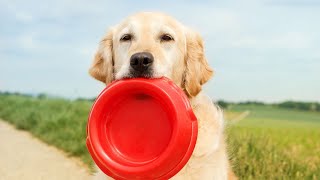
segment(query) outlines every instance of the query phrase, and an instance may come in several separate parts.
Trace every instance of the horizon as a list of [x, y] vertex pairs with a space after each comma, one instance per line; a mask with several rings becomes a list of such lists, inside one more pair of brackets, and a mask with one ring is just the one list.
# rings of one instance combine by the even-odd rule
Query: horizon
[[96, 97], [103, 88], [103, 84], [91, 78], [87, 72], [100, 40], [108, 28], [118, 23], [124, 18], [136, 12], [145, 11], [162, 11], [172, 16], [185, 25], [194, 29], [201, 34], [205, 42], [206, 55], [210, 65], [215, 71], [215, 75], [204, 87], [204, 91], [215, 100], [224, 100], [230, 102], [257, 101], [266, 102], [282, 102], [288, 100], [308, 102], [320, 102], [320, 25], [317, 20], [320, 15], [320, 2], [313, 0], [282, 0], [278, 1], [270, 0], [253, 1], [249, 0], [242, 1], [230, 0], [222, 2], [216, 1], [203, 1], [191, 2], [177, 1], [169, 6], [163, 2], [156, 2], [140, 1], [141, 3], [126, 1], [95, 1], [95, 3], [84, 1], [57, 1], [39, 2], [34, 0], [26, 2], [0, 2], [0, 21], [2, 25], [0, 32], [0, 91], [38, 94], [42, 93], [70, 99]]
[[[91, 97], [66, 97], [52, 94], [44, 93], [28, 93], [20, 92], [2, 91], [0, 89], [0, 95], [3, 94], [16, 95], [21, 96], [25, 96], [35, 98], [39, 98], [40, 96], [44, 96], [45, 98], [61, 99], [73, 101], [76, 100], [81, 100], [96, 101], [94, 100], [98, 97], [97, 96]], [[212, 101], [216, 103], [219, 101], [223, 101], [227, 103], [233, 104], [233, 103], [237, 104], [246, 103], [262, 103], [268, 105], [277, 104], [286, 102], [305, 103], [313, 103], [320, 104], [320, 101], [299, 101], [287, 99], [288, 100], [275, 101], [271, 102], [266, 101], [252, 100], [234, 101], [230, 101], [222, 99], [213, 99], [212, 97]]]

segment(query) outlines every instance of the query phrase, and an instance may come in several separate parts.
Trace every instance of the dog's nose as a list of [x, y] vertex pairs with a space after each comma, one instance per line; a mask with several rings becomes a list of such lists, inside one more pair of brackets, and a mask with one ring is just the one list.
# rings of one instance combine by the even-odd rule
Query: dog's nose
[[139, 52], [141, 53], [136, 53], [131, 56], [130, 61], [130, 66], [135, 70], [141, 72], [146, 71], [153, 63], [154, 59], [152, 54], [148, 52]]

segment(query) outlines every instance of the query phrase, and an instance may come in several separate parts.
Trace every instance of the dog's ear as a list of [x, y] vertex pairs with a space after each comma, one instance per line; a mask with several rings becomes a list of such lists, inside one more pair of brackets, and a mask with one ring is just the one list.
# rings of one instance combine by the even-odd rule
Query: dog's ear
[[100, 42], [98, 49], [96, 53], [92, 64], [89, 70], [89, 74], [96, 79], [103, 82], [104, 83], [108, 84], [109, 83], [114, 79], [113, 74], [113, 69], [114, 71], [113, 64], [114, 66], [113, 57], [113, 43], [112, 38], [113, 40], [113, 34], [112, 30], [109, 30], [107, 34]]
[[202, 88], [201, 86], [209, 80], [213, 73], [213, 71], [209, 66], [204, 53], [204, 48], [203, 41], [199, 34], [190, 30], [187, 30], [186, 37], [186, 42], [187, 46], [185, 58], [186, 66], [184, 77], [184, 83], [183, 87], [186, 93], [189, 97], [193, 97], [195, 96], [200, 92]]

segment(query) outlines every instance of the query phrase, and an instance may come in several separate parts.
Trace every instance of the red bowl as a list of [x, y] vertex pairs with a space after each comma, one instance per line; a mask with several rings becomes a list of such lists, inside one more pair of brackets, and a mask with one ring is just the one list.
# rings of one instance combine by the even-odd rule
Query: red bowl
[[91, 110], [87, 126], [87, 147], [93, 159], [100, 169], [106, 174], [116, 179], [141, 179], [145, 180], [150, 179], [168, 179], [180, 171], [189, 159], [194, 149], [197, 137], [197, 120], [193, 112], [188, 99], [182, 90], [169, 80], [165, 78], [155, 79], [150, 79], [136, 78], [116, 81], [107, 86], [97, 98]]

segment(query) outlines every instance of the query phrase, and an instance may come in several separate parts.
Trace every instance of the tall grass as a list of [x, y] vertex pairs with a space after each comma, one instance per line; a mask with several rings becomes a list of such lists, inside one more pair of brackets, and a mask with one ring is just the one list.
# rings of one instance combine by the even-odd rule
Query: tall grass
[[91, 158], [87, 152], [85, 143], [86, 135], [86, 125], [87, 119], [92, 102], [86, 101], [73, 101], [55, 98], [35, 98], [26, 96], [14, 95], [0, 95], [0, 118], [14, 124], [19, 129], [25, 130], [29, 131], [37, 137], [47, 143], [55, 146], [63, 150], [70, 155], [79, 157], [87, 164], [91, 164]]
[[[229, 124], [226, 129], [228, 146], [235, 173], [241, 179], [320, 179], [320, 113], [316, 112], [296, 111], [282, 109], [274, 106], [260, 105], [233, 105], [227, 113], [232, 120], [245, 111], [250, 111], [250, 115], [244, 119], [234, 123]], [[42, 140], [63, 150], [72, 156], [80, 157], [84, 162], [90, 166], [92, 162], [85, 145], [87, 119], [92, 102], [83, 100], [73, 101], [55, 98], [38, 98], [16, 95], [10, 95], [0, 94], [0, 118], [14, 124], [17, 128], [29, 131]]]
[[320, 113], [311, 113], [300, 111], [293, 111], [280, 109], [275, 107], [257, 106], [243, 106], [234, 106], [233, 111], [250, 110], [251, 114], [246, 118], [236, 124], [232, 124], [227, 128], [229, 149], [231, 159], [234, 165], [234, 170], [240, 179], [313, 179], [315, 180], [320, 178], [320, 117]]

